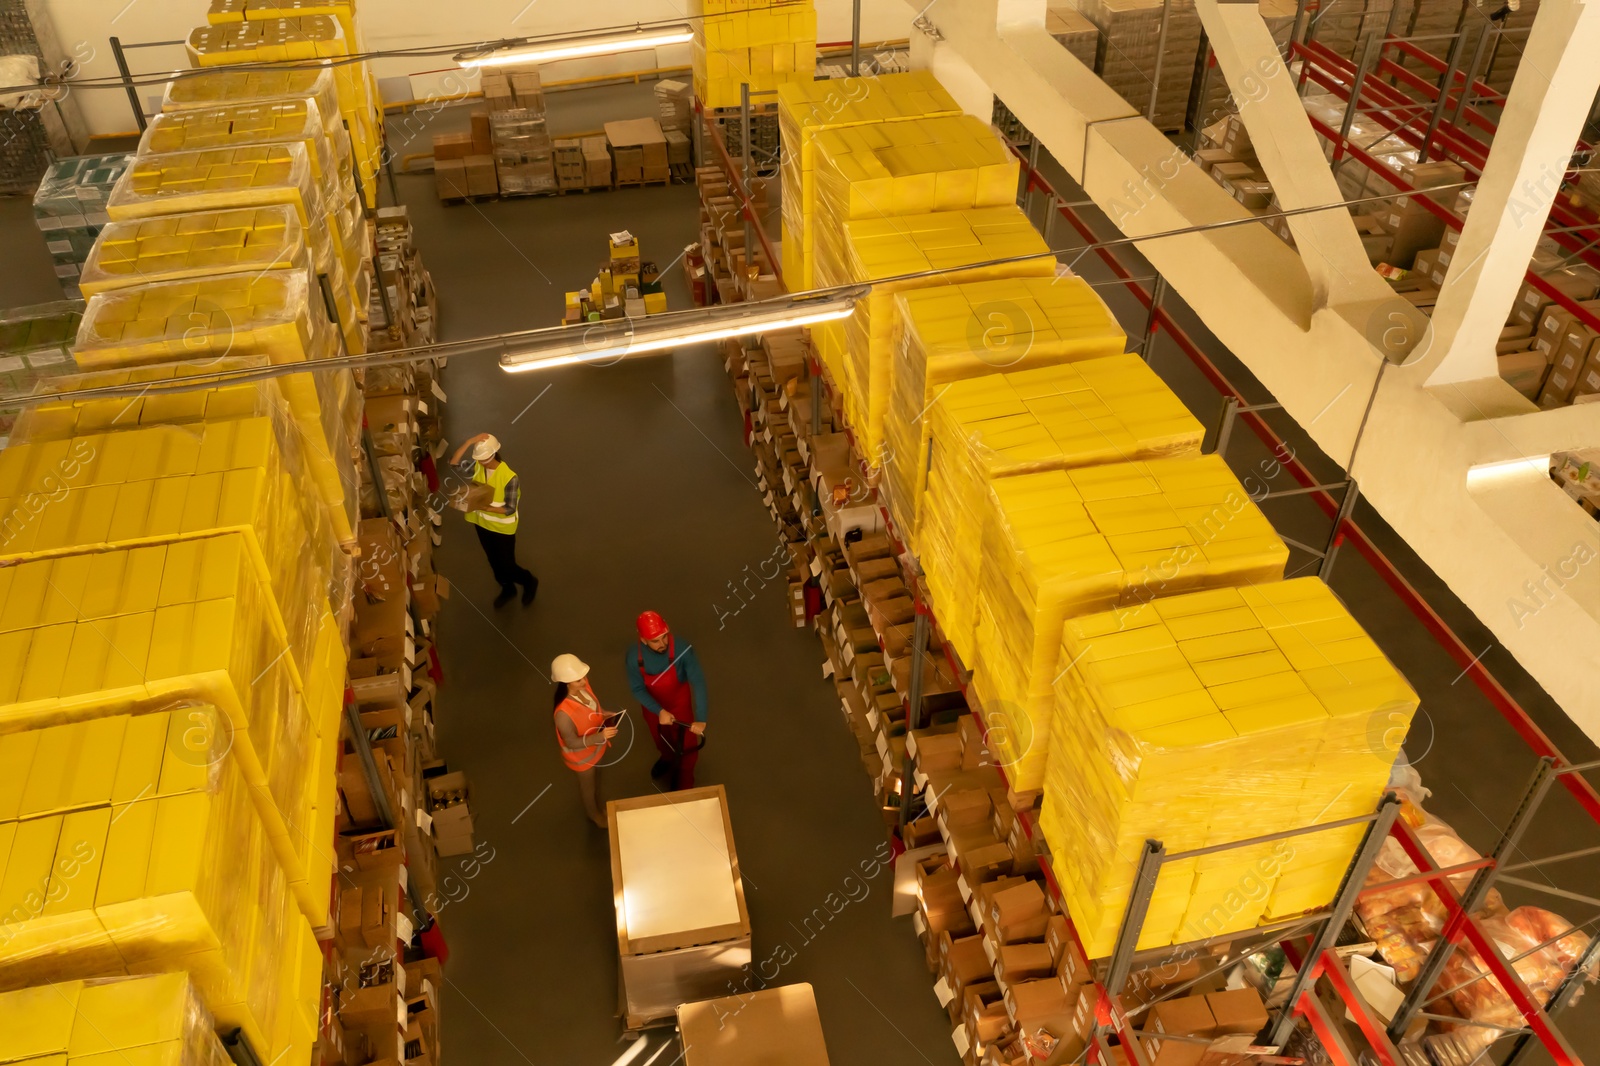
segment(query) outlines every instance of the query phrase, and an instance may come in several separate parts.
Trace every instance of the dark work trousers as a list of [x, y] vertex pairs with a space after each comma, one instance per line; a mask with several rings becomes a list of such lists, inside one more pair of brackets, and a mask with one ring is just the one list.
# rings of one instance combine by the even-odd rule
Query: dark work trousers
[[515, 533], [506, 534], [488, 530], [481, 526], [474, 525], [496, 581], [505, 592], [513, 592], [519, 584], [524, 590], [532, 588], [535, 580], [531, 572], [517, 563], [515, 556]]

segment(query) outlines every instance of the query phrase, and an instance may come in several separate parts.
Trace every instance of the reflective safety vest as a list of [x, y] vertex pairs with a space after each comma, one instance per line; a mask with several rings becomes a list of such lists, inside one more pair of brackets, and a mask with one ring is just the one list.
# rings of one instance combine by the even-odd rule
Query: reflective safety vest
[[[580, 737], [586, 738], [605, 729], [606, 713], [598, 707], [592, 708], [569, 696], [554, 708], [554, 716], [566, 715], [571, 721]], [[576, 772], [583, 772], [597, 766], [610, 747], [610, 742], [606, 741], [596, 746], [570, 752], [561, 746], [561, 754], [568, 768]], [[561, 740], [558, 728], [558, 746]]]
[[[481, 463], [474, 463], [473, 483], [493, 486], [492, 503], [501, 505], [505, 503], [506, 487], [515, 476], [515, 472], [505, 463], [501, 462], [491, 471], [487, 471]], [[508, 515], [486, 510], [475, 510], [467, 513], [465, 520], [488, 530], [505, 534], [513, 534], [517, 531], [519, 514], [513, 513]]]

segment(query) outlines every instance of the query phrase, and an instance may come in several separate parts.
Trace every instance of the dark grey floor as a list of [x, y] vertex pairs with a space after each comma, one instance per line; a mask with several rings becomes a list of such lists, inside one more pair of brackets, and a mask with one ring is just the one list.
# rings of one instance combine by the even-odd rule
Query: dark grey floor
[[[495, 853], [471, 878], [460, 868], [440, 922], [452, 947], [442, 1040], [453, 1063], [610, 1063], [617, 1055], [615, 944], [605, 841], [584, 822], [574, 786], [556, 755], [545, 676], [552, 656], [571, 650], [594, 665], [597, 688], [607, 703], [625, 707], [621, 660], [637, 610], [655, 607], [698, 646], [710, 679], [713, 712], [701, 780], [727, 785], [760, 960], [788, 945], [795, 955], [776, 980], [813, 982], [836, 1065], [957, 1061], [908, 922], [889, 918], [887, 874], [809, 940], [796, 927], [881, 846], [884, 834], [829, 684], [820, 679], [816, 638], [786, 626], [782, 588], [768, 586], [730, 619], [731, 590], [778, 546], [756, 491], [728, 381], [715, 355], [685, 350], [669, 358], [512, 378], [488, 362], [457, 359], [445, 373], [447, 430], [453, 441], [483, 429], [498, 434], [525, 487], [520, 556], [543, 580], [535, 606], [492, 609], [493, 584], [469, 530], [450, 522], [438, 565], [456, 585], [440, 627], [446, 686], [440, 713], [441, 751], [471, 778], [478, 835]], [[626, 227], [640, 236], [645, 256], [665, 265], [696, 237], [696, 194], [687, 186], [441, 207], [426, 174], [396, 179], [438, 290], [442, 336], [460, 338], [557, 323], [565, 290], [588, 282], [605, 253], [605, 233]], [[1499, 714], [1356, 551], [1343, 551], [1331, 583], [1424, 698], [1407, 748], [1434, 794], [1428, 806], [1484, 850], [1516, 804], [1535, 760]], [[1573, 760], [1595, 758], [1596, 750], [1369, 508], [1358, 520]], [[25, 202], [0, 199], [0, 227], [8, 254], [0, 268], [0, 307], [53, 298], [58, 290]], [[559, 133], [597, 129], [604, 120], [653, 113], [649, 85], [550, 94], [551, 127]], [[1519, 858], [1600, 844], [1600, 832], [1557, 787]], [[1216, 415], [1219, 397], [1170, 340], [1158, 337], [1153, 364], [1204, 422]], [[426, 151], [431, 132], [465, 128], [463, 109], [390, 120], [395, 157]], [[1327, 540], [1328, 518], [1299, 497], [1265, 505], [1284, 534], [1314, 544]], [[645, 793], [651, 756], [637, 749], [605, 774], [609, 797]], [[1269, 397], [1175, 299], [1172, 304], [1207, 352], [1253, 399]], [[1591, 996], [1562, 1022], [1578, 1051], [1600, 1060], [1600, 1015]], [[1600, 864], [1583, 859], [1524, 875], [1592, 894]], [[1323, 481], [1338, 473], [1285, 416], [1268, 417]], [[1228, 456], [1239, 473], [1254, 471], [1268, 455], [1241, 423]], [[1512, 903], [1537, 902], [1595, 929], [1585, 904], [1508, 890]], [[1142, 330], [1143, 312], [1124, 292], [1102, 289], [1132, 335]], [[680, 272], [666, 271], [672, 307], [687, 306]], [[1093, 282], [1111, 279], [1091, 254], [1079, 266]], [[1050, 231], [1059, 248], [1081, 243], [1059, 224]], [[1083, 196], [1055, 169], [1058, 191], [1074, 202]], [[1289, 566], [1311, 572], [1313, 560], [1296, 552]]]

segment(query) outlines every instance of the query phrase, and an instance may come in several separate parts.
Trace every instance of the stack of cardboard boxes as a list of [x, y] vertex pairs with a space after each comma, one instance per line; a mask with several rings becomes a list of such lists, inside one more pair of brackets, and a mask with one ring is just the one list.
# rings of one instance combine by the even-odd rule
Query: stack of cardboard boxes
[[382, 351], [436, 343], [437, 298], [432, 281], [413, 242], [413, 232], [407, 207], [402, 206], [378, 208], [374, 225], [377, 275], [383, 290], [381, 295], [375, 285], [368, 308], [369, 351]]
[[610, 188], [613, 184], [611, 156], [607, 140], [604, 136], [589, 136], [581, 139], [580, 144], [584, 173], [584, 186], [589, 189]]
[[692, 61], [695, 94], [706, 108], [738, 108], [741, 103], [741, 85], [748, 84], [752, 93], [767, 92], [783, 84], [813, 81], [816, 64], [817, 12], [811, 0], [693, 0], [689, 14], [695, 26]]
[[[1100, 30], [1095, 70], [1108, 85], [1141, 114], [1148, 114], [1153, 88], [1155, 97], [1154, 124], [1163, 131], [1181, 130], [1185, 123], [1200, 37], [1200, 18], [1191, 0], [1081, 0], [1078, 10]], [[1157, 52], [1161, 55], [1160, 86], [1155, 84]], [[1167, 22], [1163, 49], [1162, 18]]]
[[552, 143], [556, 187], [563, 191], [587, 188], [584, 159], [581, 139], [568, 139], [556, 139]]
[[615, 184], [619, 186], [663, 183], [671, 181], [667, 140], [659, 124], [653, 117], [609, 122], [603, 126], [613, 159]]

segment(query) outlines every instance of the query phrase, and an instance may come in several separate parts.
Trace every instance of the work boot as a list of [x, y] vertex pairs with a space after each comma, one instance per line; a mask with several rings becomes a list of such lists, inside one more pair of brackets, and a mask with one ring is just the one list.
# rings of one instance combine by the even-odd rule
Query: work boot
[[523, 589], [521, 600], [521, 604], [525, 607], [531, 604], [535, 598], [538, 588], [539, 582], [537, 577], [532, 577], [529, 584]]
[[664, 757], [658, 759], [653, 765], [651, 771], [652, 778], [659, 778], [664, 776], [670, 771], [671, 767], [669, 761]]
[[511, 602], [517, 593], [515, 585], [502, 588], [501, 592], [497, 595], [493, 601], [493, 606], [498, 609]]

